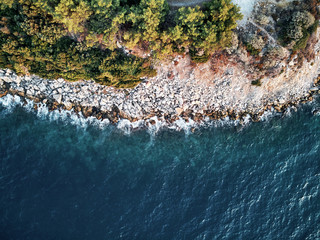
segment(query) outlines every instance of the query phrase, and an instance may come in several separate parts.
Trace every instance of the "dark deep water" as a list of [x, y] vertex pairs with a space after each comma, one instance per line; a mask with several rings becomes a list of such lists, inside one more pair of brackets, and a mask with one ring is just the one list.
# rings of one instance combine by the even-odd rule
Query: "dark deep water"
[[269, 121], [251, 124], [246, 127], [218, 127], [204, 128], [188, 135], [183, 132], [163, 130], [153, 136], [143, 130], [127, 135], [113, 127], [99, 128], [90, 124], [86, 129], [63, 121], [39, 117], [21, 107], [0, 107], [0, 240], [15, 239], [34, 240], [43, 239], [244, 239], [320, 239], [320, 117], [310, 114], [315, 103], [284, 118], [275, 117]]

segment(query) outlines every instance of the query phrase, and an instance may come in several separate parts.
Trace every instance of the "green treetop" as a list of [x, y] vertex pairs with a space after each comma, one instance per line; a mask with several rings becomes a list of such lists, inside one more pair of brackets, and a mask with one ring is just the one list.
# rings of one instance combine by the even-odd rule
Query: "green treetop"
[[202, 7], [171, 9], [166, 0], [142, 0], [138, 1], [128, 0], [1, 0], [0, 5], [0, 67], [9, 67], [22, 74], [34, 73], [44, 77], [55, 78], [62, 77], [69, 80], [88, 79], [93, 78], [102, 83], [122, 87], [136, 86], [142, 76], [154, 76], [155, 72], [150, 66], [151, 57], [145, 59], [136, 56], [128, 55], [119, 49], [120, 44], [130, 49], [139, 49], [146, 53], [152, 53], [152, 57], [167, 57], [179, 53], [188, 52], [198, 56], [201, 52], [207, 57], [217, 49], [222, 49], [230, 44], [232, 30], [236, 27], [236, 21], [242, 18], [238, 8], [229, 0], [213, 0]]

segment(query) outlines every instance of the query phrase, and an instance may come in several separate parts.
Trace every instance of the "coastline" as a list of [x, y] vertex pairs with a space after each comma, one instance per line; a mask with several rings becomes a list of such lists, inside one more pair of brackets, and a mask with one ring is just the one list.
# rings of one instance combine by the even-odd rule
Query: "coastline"
[[[169, 124], [182, 118], [187, 122], [190, 120], [199, 123], [206, 119], [215, 120], [227, 118], [243, 122], [248, 118], [254, 121], [259, 121], [266, 110], [274, 110], [278, 112], [283, 112], [289, 107], [312, 100], [312, 95], [318, 93], [320, 82], [318, 77], [320, 73], [320, 44], [318, 40], [314, 47], [315, 58], [309, 62], [305, 59], [302, 65], [298, 66], [298, 59], [294, 58], [287, 64], [283, 66], [284, 71], [279, 76], [265, 77], [262, 81], [262, 86], [255, 86], [251, 84], [252, 79], [243, 69], [228, 63], [220, 74], [216, 74], [212, 71], [210, 63], [193, 66], [188, 57], [179, 56], [172, 62], [165, 64], [157, 64], [158, 75], [150, 79], [146, 79], [136, 87], [132, 89], [118, 89], [97, 84], [92, 81], [67, 82], [62, 79], [54, 80], [43, 79], [36, 76], [18, 76], [9, 69], [0, 69], [0, 98], [7, 94], [17, 95], [25, 99], [33, 100], [35, 109], [41, 103], [45, 104], [50, 111], [58, 109], [72, 110], [76, 113], [81, 113], [85, 117], [94, 117], [100, 120], [108, 119], [112, 123], [116, 123], [125, 118], [131, 122], [144, 121], [151, 125], [155, 124], [155, 117]], [[319, 30], [315, 39], [320, 40]]]

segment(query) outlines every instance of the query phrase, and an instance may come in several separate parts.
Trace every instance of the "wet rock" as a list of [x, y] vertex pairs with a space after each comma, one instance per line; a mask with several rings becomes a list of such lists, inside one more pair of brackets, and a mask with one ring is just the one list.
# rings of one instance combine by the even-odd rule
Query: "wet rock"
[[59, 104], [56, 102], [52, 101], [48, 101], [47, 104], [47, 106], [50, 112], [51, 111], [58, 109]]
[[69, 111], [73, 108], [73, 104], [70, 102], [63, 102], [64, 107], [65, 105], [66, 110], [70, 110]]
[[39, 98], [35, 97], [34, 96], [33, 101], [36, 103], [40, 103], [41, 101]]
[[18, 91], [18, 93], [17, 94], [22, 97], [25, 97], [25, 92], [23, 91]]
[[98, 120], [102, 120], [103, 118], [103, 114], [100, 112], [95, 115], [95, 116]]
[[0, 98], [1, 98], [7, 95], [8, 94], [8, 90], [4, 91], [0, 91]]
[[75, 112], [80, 113], [82, 111], [81, 106], [78, 105], [74, 106], [74, 108]]
[[320, 90], [319, 89], [319, 87], [313, 87], [309, 90], [313, 92]]
[[282, 106], [281, 105], [277, 105], [273, 107], [275, 108], [274, 109], [278, 112], [282, 112]]
[[200, 114], [196, 114], [193, 116], [193, 120], [196, 122], [201, 122], [203, 118], [204, 117]]
[[251, 117], [252, 121], [255, 122], [259, 122], [260, 121], [260, 117], [259, 114], [253, 114]]
[[156, 123], [156, 121], [152, 119], [148, 122], [152, 125], [155, 125]]
[[82, 107], [82, 111], [81, 111], [84, 117], [87, 117], [85, 118], [92, 116], [93, 110], [93, 108], [91, 107]]
[[313, 115], [320, 115], [320, 108], [315, 108], [317, 109], [313, 109], [312, 112]]

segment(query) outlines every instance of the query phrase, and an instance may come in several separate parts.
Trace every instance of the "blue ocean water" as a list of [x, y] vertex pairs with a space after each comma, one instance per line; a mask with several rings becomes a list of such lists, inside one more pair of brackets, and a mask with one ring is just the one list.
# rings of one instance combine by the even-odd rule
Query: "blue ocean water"
[[0, 240], [15, 239], [34, 240], [43, 239], [245, 239], [320, 239], [320, 116], [312, 116], [311, 111], [317, 103], [306, 106], [284, 117], [274, 117], [267, 121], [244, 126], [204, 127], [188, 135], [184, 131], [162, 130], [153, 135], [144, 129], [127, 134], [113, 126], [100, 127], [93, 124], [79, 125], [58, 117], [42, 117], [22, 107], [1, 103], [0, 108]]

